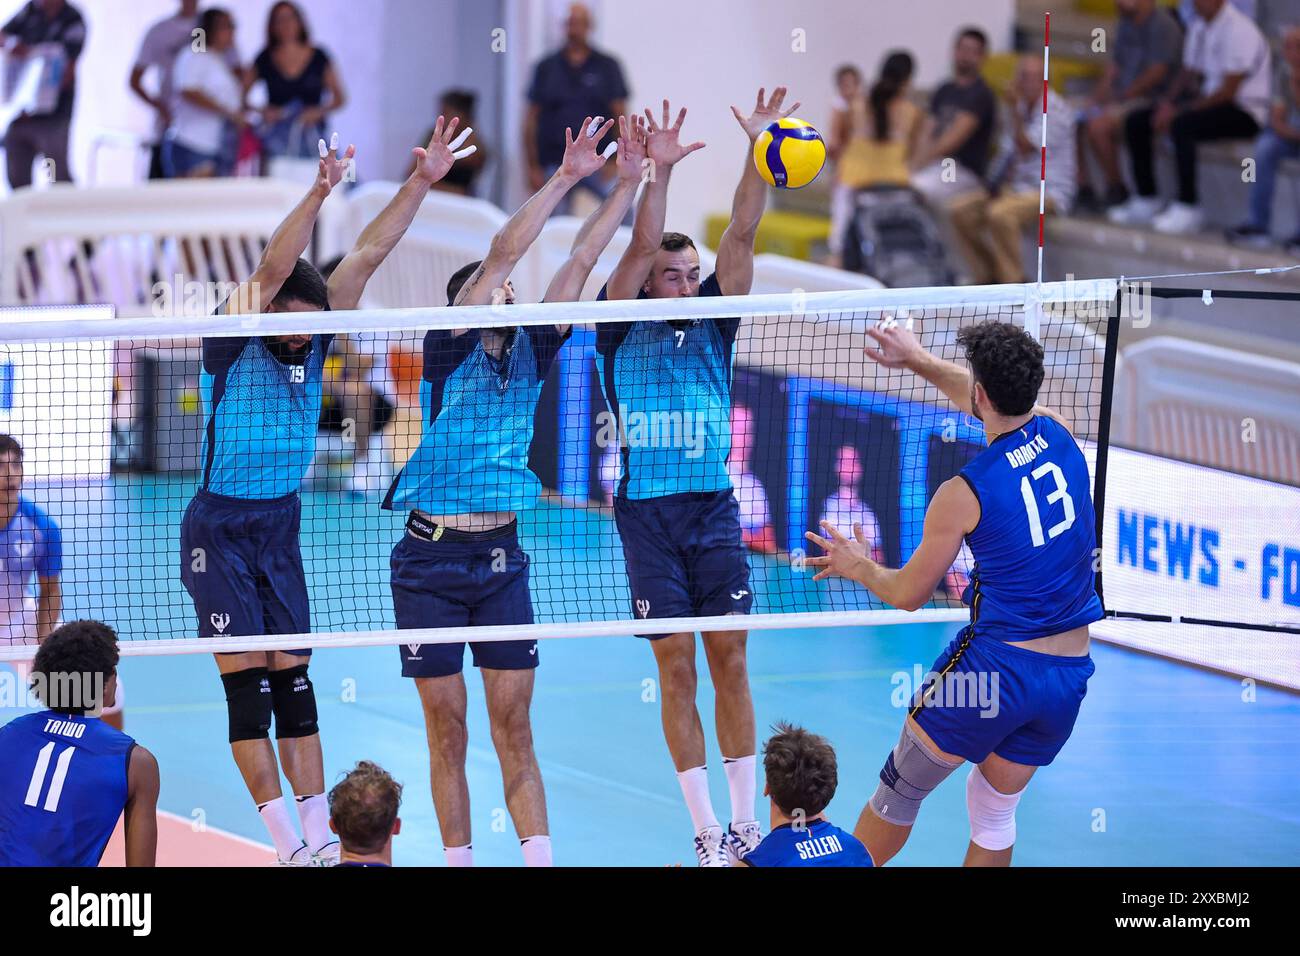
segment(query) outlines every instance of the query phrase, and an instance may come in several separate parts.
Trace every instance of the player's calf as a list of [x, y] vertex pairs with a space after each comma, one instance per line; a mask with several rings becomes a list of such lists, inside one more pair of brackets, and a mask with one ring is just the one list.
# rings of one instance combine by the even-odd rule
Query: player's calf
[[918, 815], [922, 801], [961, 765], [961, 760], [952, 761], [935, 753], [919, 735], [911, 720], [907, 720], [897, 743], [880, 772], [880, 785], [864, 810], [855, 833], [868, 848], [877, 865], [882, 865], [902, 848]]

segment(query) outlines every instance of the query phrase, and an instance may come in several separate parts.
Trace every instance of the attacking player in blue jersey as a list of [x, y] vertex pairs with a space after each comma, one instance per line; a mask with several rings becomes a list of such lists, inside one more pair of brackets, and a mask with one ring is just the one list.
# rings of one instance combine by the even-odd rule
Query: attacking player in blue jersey
[[771, 830], [739, 864], [760, 867], [872, 867], [873, 861], [863, 844], [853, 835], [831, 824], [825, 817], [825, 809], [834, 797], [838, 782], [836, 754], [828, 740], [799, 727], [781, 722], [764, 746], [765, 793], [770, 799]]
[[62, 537], [59, 527], [44, 511], [22, 494], [24, 475], [24, 454], [20, 443], [10, 435], [0, 433], [0, 643], [11, 644], [36, 643], [44, 639], [56, 627], [62, 608], [60, 577], [62, 570]]
[[[63, 561], [62, 535], [58, 524], [42, 509], [22, 494], [24, 475], [24, 450], [13, 436], [0, 434], [0, 644], [38, 644], [58, 626], [62, 609], [61, 577]], [[101, 712], [100, 719], [119, 730], [123, 728], [123, 690], [119, 677], [115, 703]], [[25, 686], [31, 663], [15, 660], [12, 665], [20, 684]]]
[[[421, 394], [423, 430], [420, 444], [391, 487], [383, 507], [410, 509], [406, 532], [391, 553], [391, 585], [398, 628], [490, 626], [533, 624], [528, 555], [519, 546], [516, 518], [536, 505], [542, 485], [527, 465], [535, 412], [545, 377], [570, 330], [568, 326], [432, 330], [425, 337]], [[552, 857], [543, 784], [533, 747], [529, 712], [539, 654], [536, 640], [470, 642], [474, 664], [480, 668], [508, 806], [527, 865], [551, 865]], [[415, 679], [426, 721], [432, 791], [448, 866], [472, 866], [471, 822], [465, 767], [467, 741], [463, 643], [411, 644], [400, 646], [403, 675]], [[462, 267], [448, 283], [448, 305], [513, 304], [509, 276], [567, 191], [602, 168], [607, 158], [595, 149], [614, 122], [588, 118], [575, 136], [569, 135], [563, 163], [553, 177], [517, 211], [494, 238], [485, 260]], [[577, 301], [598, 257], [613, 236], [635, 197], [645, 151], [643, 129], [633, 117], [620, 117], [616, 187], [580, 229], [568, 258], [545, 291], [546, 302]]]
[[47, 709], [12, 720], [0, 730], [0, 866], [97, 867], [119, 818], [123, 818], [127, 866], [154, 866], [157, 840], [156, 803], [159, 790], [159, 767], [153, 755], [128, 736], [93, 715], [114, 702], [118, 653], [113, 629], [96, 621], [73, 621], [58, 628], [41, 643], [33, 665], [33, 686]]
[[855, 542], [824, 521], [824, 537], [809, 532], [807, 537], [827, 550], [809, 563], [822, 568], [815, 579], [836, 575], [859, 582], [889, 604], [912, 611], [928, 601], [966, 541], [976, 563], [963, 599], [970, 607], [970, 621], [935, 663], [934, 677], [915, 697], [899, 740], [881, 772], [879, 785], [854, 829], [879, 865], [891, 859], [907, 840], [923, 799], [966, 760], [973, 764], [966, 787], [971, 834], [965, 865], [1009, 865], [1016, 836], [1015, 809], [1036, 769], [1051, 763], [1071, 734], [1094, 667], [1089, 652], [1089, 625], [1104, 615], [1095, 587], [1095, 518], [1088, 465], [1068, 426], [1053, 412], [1035, 404], [1044, 376], [1043, 349], [1024, 329], [991, 320], [959, 330], [970, 371], [925, 352], [910, 329], [889, 318], [868, 333], [881, 346], [866, 353], [888, 369], [908, 368], [939, 388], [957, 407], [983, 421], [989, 446], [940, 487], [928, 507], [921, 544], [901, 569], [887, 569], [868, 557], [860, 527], [854, 527]]
[[[739, 508], [728, 471], [733, 353], [740, 319], [709, 319], [688, 322], [646, 321], [597, 325], [597, 363], [608, 408], [617, 417], [621, 460], [613, 507], [625, 557], [634, 614], [641, 618], [747, 615], [753, 600]], [[703, 730], [696, 706], [695, 633], [650, 636], [658, 667], [663, 731], [695, 830], [695, 852], [700, 866], [728, 866], [757, 846], [762, 832], [755, 815], [755, 723], [747, 675], [745, 630], [727, 630], [702, 633], [716, 698], [716, 725], [731, 797], [732, 822], [724, 834], [709, 797]], [[742, 177], [734, 195], [731, 219], [719, 243], [715, 272], [701, 283], [699, 255], [689, 236], [664, 232], [669, 178], [676, 163], [704, 144], [679, 144], [685, 109], [671, 126], [667, 100], [660, 125], [650, 115], [649, 154], [655, 174], [642, 194], [631, 242], [600, 295], [609, 299], [748, 295], [753, 279], [754, 240], [766, 201], [766, 187], [751, 159], [753, 143], [765, 127], [797, 109], [781, 110], [786, 91], [778, 87], [768, 101], [761, 90], [750, 116], [731, 108], [748, 137]], [[670, 422], [673, 435], [635, 426], [636, 422]]]
[[[195, 605], [201, 637], [309, 633], [309, 601], [299, 542], [301, 507], [298, 490], [313, 456], [321, 408], [322, 368], [332, 335], [315, 335], [208, 337], [203, 340], [201, 390], [206, 417], [199, 488], [186, 511], [181, 528], [181, 578]], [[329, 830], [316, 702], [308, 671], [309, 650], [217, 654], [226, 694], [231, 750], [283, 864], [328, 865], [338, 860], [338, 844]], [[355, 152], [351, 146], [342, 158], [322, 141], [318, 175], [307, 195], [273, 234], [253, 275], [236, 289], [223, 308], [227, 314], [302, 312], [356, 308], [367, 281], [408, 228], [431, 185], [444, 177], [457, 157], [456, 120], [445, 126], [440, 116], [428, 148], [416, 148], [413, 173], [330, 276], [329, 284], [301, 257], [323, 201], [343, 177]], [[303, 833], [300, 839], [283, 798], [278, 765], [268, 736], [273, 716], [281, 766], [292, 785]]]

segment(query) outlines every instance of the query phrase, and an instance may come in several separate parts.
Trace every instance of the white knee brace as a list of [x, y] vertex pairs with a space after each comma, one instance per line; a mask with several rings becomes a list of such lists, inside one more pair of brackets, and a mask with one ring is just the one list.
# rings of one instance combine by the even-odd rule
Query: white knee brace
[[977, 765], [973, 765], [967, 780], [966, 792], [972, 842], [981, 848], [993, 851], [1004, 850], [1014, 845], [1016, 837], [1015, 810], [1025, 790], [1012, 794], [1005, 794], [995, 789], [985, 778]]

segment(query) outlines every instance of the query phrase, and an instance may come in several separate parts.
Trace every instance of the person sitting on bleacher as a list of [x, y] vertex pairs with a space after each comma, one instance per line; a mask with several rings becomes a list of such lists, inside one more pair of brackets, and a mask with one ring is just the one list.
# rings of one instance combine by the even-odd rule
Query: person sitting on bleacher
[[[1119, 140], [1127, 117], [1136, 110], [1147, 108], [1166, 91], [1177, 71], [1181, 59], [1183, 36], [1181, 25], [1172, 12], [1157, 5], [1157, 0], [1116, 0], [1119, 19], [1111, 52], [1111, 59], [1079, 116], [1077, 132], [1078, 205], [1086, 209], [1100, 209], [1121, 204], [1130, 197], [1124, 184], [1119, 161]], [[1099, 197], [1092, 188], [1086, 157], [1090, 148], [1106, 181], [1105, 193]]]
[[[1108, 213], [1113, 222], [1138, 225], [1150, 224], [1160, 232], [1182, 235], [1198, 231], [1204, 218], [1197, 204], [1197, 145], [1208, 140], [1254, 138], [1268, 113], [1271, 57], [1267, 42], [1254, 22], [1225, 0], [1193, 0], [1198, 17], [1191, 22], [1184, 45], [1183, 66], [1169, 90], [1154, 108], [1134, 111], [1125, 122], [1125, 136], [1131, 157], [1138, 195]], [[1167, 132], [1172, 139], [1177, 163], [1178, 187], [1177, 200], [1164, 209], [1157, 195], [1154, 167], [1154, 140]]]
[[959, 32], [953, 48], [953, 78], [943, 83], [932, 95], [928, 123], [912, 161], [913, 172], [911, 183], [939, 212], [950, 199], [972, 190], [979, 190], [988, 164], [997, 108], [996, 97], [980, 73], [987, 55], [988, 38], [979, 28], [967, 27]]
[[[1249, 204], [1249, 217], [1244, 224], [1228, 232], [1228, 240], [1260, 247], [1272, 244], [1270, 232], [1271, 208], [1279, 165], [1285, 159], [1300, 158], [1300, 26], [1290, 26], [1283, 34], [1282, 62], [1276, 79], [1268, 126], [1257, 140], [1252, 154], [1256, 160], [1256, 178], [1251, 190]], [[1300, 255], [1300, 230], [1286, 242], [1288, 252]]]
[[[988, 178], [987, 189], [969, 193], [951, 201], [949, 208], [954, 231], [975, 283], [1020, 283], [1025, 280], [1022, 228], [1038, 219], [1040, 200], [1043, 60], [1038, 55], [1024, 55], [1018, 60], [1015, 77], [1007, 95], [1008, 111], [999, 151]], [[1044, 210], [1051, 213], [1067, 214], [1073, 202], [1076, 184], [1074, 151], [1066, 149], [1050, 153]], [[1048, 142], [1059, 142], [1070, 135], [1073, 119], [1063, 98], [1053, 90], [1047, 91]]]

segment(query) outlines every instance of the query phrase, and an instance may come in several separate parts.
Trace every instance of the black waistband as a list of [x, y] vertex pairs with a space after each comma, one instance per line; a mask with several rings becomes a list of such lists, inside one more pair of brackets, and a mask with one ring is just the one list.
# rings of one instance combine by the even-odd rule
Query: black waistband
[[517, 535], [517, 520], [513, 520], [507, 524], [487, 531], [473, 532], [453, 529], [435, 521], [426, 513], [416, 509], [411, 512], [405, 525], [407, 532], [417, 539], [430, 542], [467, 543], [485, 543], [514, 539]]
[[246, 510], [273, 510], [292, 503], [298, 500], [299, 496], [296, 491], [283, 496], [267, 499], [240, 498], [222, 495], [201, 488], [196, 491], [195, 498], [213, 504]]

